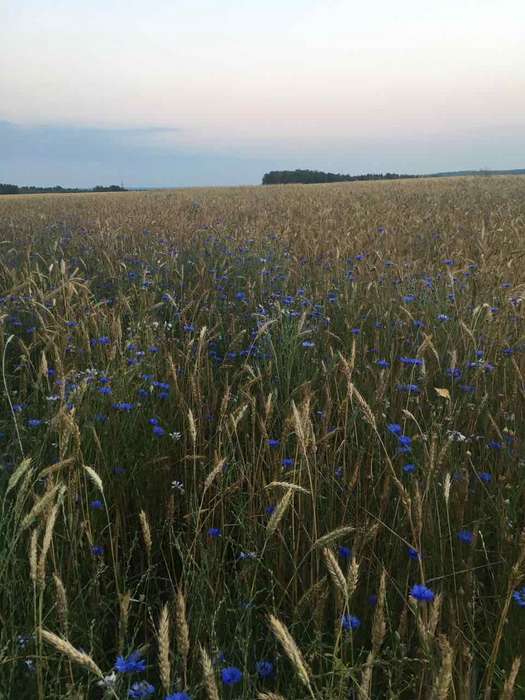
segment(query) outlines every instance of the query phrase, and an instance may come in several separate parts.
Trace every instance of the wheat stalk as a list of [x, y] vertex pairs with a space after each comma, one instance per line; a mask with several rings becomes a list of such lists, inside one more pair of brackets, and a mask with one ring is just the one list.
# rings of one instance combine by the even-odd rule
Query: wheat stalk
[[377, 601], [373, 619], [371, 636], [372, 638], [372, 652], [375, 657], [380, 649], [384, 639], [386, 631], [385, 612], [386, 584], [386, 571], [383, 569], [381, 576]]
[[432, 604], [430, 615], [428, 622], [428, 632], [431, 637], [434, 637], [435, 635], [441, 611], [442, 603], [442, 594], [438, 593], [435, 598]]
[[367, 659], [362, 670], [361, 678], [361, 682], [358, 689], [358, 692], [360, 700], [369, 700], [370, 694], [373, 670], [373, 666], [374, 656], [373, 652], [370, 652], [367, 657]]
[[204, 484], [203, 495], [204, 495], [218, 475], [221, 473], [226, 460], [225, 459], [221, 459], [212, 470], [208, 475], [206, 479]]
[[119, 633], [119, 643], [118, 645], [119, 653], [123, 652], [125, 641], [127, 634], [129, 614], [129, 609], [131, 600], [131, 596], [130, 592], [126, 592], [122, 597], [120, 601]]
[[39, 531], [36, 528], [31, 535], [29, 550], [29, 556], [30, 578], [34, 585], [37, 581], [38, 555], [38, 547], [37, 547]]
[[270, 535], [274, 533], [287, 510], [294, 493], [293, 489], [289, 489], [280, 500], [268, 521], [266, 528], [268, 535]]
[[334, 554], [329, 548], [323, 548], [323, 554], [328, 571], [335, 586], [345, 601], [348, 599], [348, 593], [347, 582]]
[[376, 430], [376, 420], [372, 410], [362, 395], [357, 389], [353, 383], [349, 379], [348, 386], [350, 397], [356, 399], [362, 410], [365, 418], [368, 423]]
[[347, 579], [348, 596], [351, 596], [355, 591], [357, 587], [359, 578], [359, 565], [355, 557], [352, 557]]
[[67, 656], [72, 661], [86, 668], [96, 674], [98, 677], [103, 678], [103, 673], [91, 657], [85, 653], [78, 650], [72, 646], [70, 642], [49, 631], [41, 629], [39, 631], [42, 638], [57, 649], [61, 653]]
[[158, 642], [159, 673], [162, 686], [165, 692], [169, 693], [171, 685], [170, 678], [171, 674], [169, 654], [170, 635], [169, 634], [169, 614], [167, 604], [162, 609], [159, 622]]
[[191, 409], [188, 409], [188, 414], [189, 428], [192, 441], [192, 442], [194, 446], [195, 447], [197, 435], [197, 430], [195, 420], [192, 412]]
[[15, 487], [19, 481], [29, 469], [31, 465], [31, 458], [25, 458], [20, 464], [13, 472], [10, 477], [7, 486], [4, 497]]
[[291, 489], [305, 494], [310, 496], [310, 492], [306, 489], [296, 484], [291, 483], [287, 482], [273, 481], [265, 487], [268, 489], [273, 488], [280, 488]]
[[341, 538], [355, 531], [356, 528], [349, 526], [343, 526], [328, 533], [324, 535], [317, 539], [313, 546], [314, 549], [320, 547], [324, 547]]
[[206, 650], [202, 646], [200, 650], [202, 670], [204, 675], [204, 679], [208, 700], [220, 700], [218, 689], [211, 660]]
[[94, 485], [95, 485], [102, 495], [104, 494], [103, 484], [102, 480], [95, 470], [91, 467], [87, 465], [84, 465], [84, 469], [87, 474]]
[[302, 682], [308, 689], [313, 697], [315, 697], [313, 693], [308, 668], [296, 643], [284, 624], [274, 615], [269, 615], [269, 622], [273, 632], [277, 639], [281, 644], [287, 656], [295, 669], [298, 676]]
[[152, 540], [151, 531], [147, 516], [145, 512], [141, 509], [139, 516], [143, 538], [144, 543], [147, 553], [148, 558], [150, 557], [152, 546]]
[[43, 588], [45, 584], [45, 569], [47, 556], [51, 543], [59, 507], [58, 501], [51, 510], [47, 520], [43, 538], [41, 552], [37, 567], [37, 580], [39, 585]]
[[21, 529], [24, 530], [28, 528], [34, 521], [37, 518], [46, 510], [50, 503], [54, 500], [55, 496], [60, 489], [63, 494], [66, 488], [62, 485], [55, 485], [46, 492], [33, 506], [29, 513], [23, 518], [21, 525]]
[[189, 649], [190, 645], [189, 638], [189, 631], [186, 613], [186, 604], [184, 595], [182, 589], [179, 588], [176, 595], [175, 606], [176, 632], [177, 648], [182, 658], [184, 674], [186, 677], [187, 669], [187, 661], [189, 654]]
[[55, 587], [58, 616], [64, 633], [67, 637], [68, 631], [68, 606], [66, 590], [64, 585], [59, 576], [55, 573], [53, 576]]
[[439, 640], [439, 645], [441, 650], [442, 660], [440, 669], [435, 681], [432, 692], [431, 700], [447, 700], [452, 680], [452, 662], [453, 654], [451, 646], [448, 640], [444, 635]]
[[521, 664], [521, 657], [516, 657], [513, 661], [512, 667], [508, 677], [506, 678], [502, 692], [500, 696], [500, 700], [511, 700], [514, 696], [514, 687], [516, 680]]

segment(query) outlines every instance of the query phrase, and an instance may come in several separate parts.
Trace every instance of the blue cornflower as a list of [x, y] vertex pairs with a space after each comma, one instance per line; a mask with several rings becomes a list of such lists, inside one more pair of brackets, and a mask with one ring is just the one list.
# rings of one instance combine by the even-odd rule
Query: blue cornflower
[[142, 659], [139, 651], [134, 651], [128, 657], [118, 656], [115, 663], [115, 670], [120, 673], [129, 673], [142, 672], [146, 670], [146, 663], [144, 659]]
[[463, 393], [470, 394], [475, 393], [476, 389], [475, 390], [475, 386], [471, 385], [463, 384], [459, 384], [459, 388]]
[[351, 329], [351, 333], [354, 335], [356, 335], [360, 334], [361, 330], [360, 328], [356, 327], [355, 327]]
[[247, 552], [241, 551], [238, 556], [238, 559], [241, 561], [252, 560], [256, 558], [256, 554], [253, 552]]
[[456, 367], [455, 368], [451, 368], [447, 369], [447, 375], [453, 379], [457, 379], [461, 378], [462, 374], [462, 372], [460, 368]]
[[396, 423], [392, 423], [387, 425], [387, 427], [388, 431], [396, 435], [401, 435], [402, 431], [401, 425], [400, 425]]
[[112, 388], [109, 386], [101, 386], [103, 387], [99, 387], [98, 392], [102, 395], [111, 395], [112, 393]]
[[114, 409], [119, 411], [126, 412], [131, 412], [134, 408], [134, 404], [130, 402], [117, 402], [112, 405]]
[[457, 536], [458, 540], [462, 542], [467, 544], [471, 544], [473, 540], [474, 535], [473, 532], [469, 531], [465, 529], [461, 529], [457, 534]]
[[520, 607], [525, 607], [525, 587], [521, 588], [523, 589], [519, 589], [513, 592], [512, 596], [513, 598], [517, 603]]
[[28, 427], [33, 428], [35, 428], [40, 426], [45, 422], [41, 419], [29, 419], [27, 422]]
[[246, 299], [246, 295], [244, 291], [237, 291], [235, 295], [236, 300], [240, 301], [244, 301]]
[[398, 384], [396, 387], [397, 390], [401, 392], [407, 393], [414, 394], [419, 392], [419, 386], [415, 384]]
[[148, 697], [154, 694], [155, 690], [154, 686], [150, 684], [146, 681], [134, 682], [131, 687], [128, 691], [128, 698], [139, 699]]
[[309, 340], [305, 340], [303, 341], [302, 342], [302, 346], [305, 348], [310, 348], [314, 347], [315, 344], [314, 341]]
[[148, 419], [148, 423], [153, 426], [158, 426], [160, 423], [159, 419], [155, 417], [151, 417], [153, 418]]
[[256, 671], [261, 679], [265, 679], [273, 675], [274, 671], [274, 665], [269, 661], [265, 660], [261, 660], [256, 663]]
[[165, 700], [191, 700], [191, 696], [184, 692], [178, 692], [165, 696]]
[[419, 366], [423, 365], [423, 360], [422, 360], [418, 358], [411, 358], [403, 356], [399, 358], [402, 364], [404, 364], [414, 366]]
[[89, 505], [92, 510], [102, 510], [104, 506], [103, 507], [103, 503], [100, 499], [96, 499], [91, 501]]
[[195, 329], [193, 324], [186, 324], [183, 326], [183, 330], [186, 332], [191, 333], [189, 332], [194, 332]]
[[409, 463], [408, 463], [403, 466], [403, 472], [407, 474], [410, 474], [415, 472], [416, 471], [416, 467], [415, 464]]
[[376, 361], [376, 365], [383, 369], [390, 367], [390, 362], [384, 359], [380, 359]]
[[368, 597], [368, 601], [371, 606], [374, 607], [377, 605], [378, 598], [377, 594], [372, 594]]
[[503, 445], [499, 442], [495, 440], [491, 440], [488, 444], [488, 447], [492, 449], [496, 449], [498, 450], [502, 449]]
[[479, 472], [479, 478], [485, 483], [490, 483], [492, 480], [492, 476], [490, 472], [483, 471], [485, 472]]
[[280, 440], [278, 439], [273, 439], [271, 438], [267, 440], [267, 445], [270, 447], [278, 447], [280, 444]]
[[423, 584], [414, 584], [410, 590], [410, 595], [417, 600], [427, 602], [433, 601], [435, 596], [434, 592]]
[[415, 548], [409, 547], [408, 546], [408, 551], [407, 553], [409, 558], [413, 560], [418, 560], [421, 558], [419, 553]]
[[406, 303], [410, 303], [416, 300], [416, 296], [412, 294], [408, 295], [406, 295], [402, 297], [403, 302]]
[[449, 316], [443, 313], [440, 313], [437, 317], [438, 320], [442, 322], [450, 321], [449, 320]]
[[165, 435], [166, 433], [165, 429], [158, 425], [154, 425], [152, 432], [156, 437], [161, 437]]
[[222, 533], [220, 528], [213, 527], [213, 528], [208, 529], [208, 533], [207, 531], [208, 536], [212, 538], [216, 538], [220, 537]]
[[338, 547], [338, 551], [339, 555], [342, 559], [348, 559], [352, 557], [352, 549], [346, 546], [342, 545]]
[[102, 336], [97, 339], [97, 343], [100, 345], [109, 345], [111, 342], [110, 338], [107, 336]]
[[232, 686], [242, 681], [243, 674], [238, 668], [234, 667], [227, 667], [221, 670], [221, 676], [222, 682], [226, 685]]
[[398, 441], [400, 445], [404, 448], [411, 448], [412, 444], [412, 440], [409, 436], [403, 435], [399, 435], [398, 437]]
[[284, 458], [283, 458], [281, 463], [283, 467], [287, 468], [291, 468], [294, 464], [294, 459], [290, 457], [286, 457]]
[[93, 556], [97, 556], [98, 557], [103, 556], [104, 552], [104, 547], [101, 545], [93, 545], [91, 548], [91, 552]]
[[343, 628], [347, 631], [351, 631], [358, 629], [361, 624], [361, 620], [357, 617], [351, 614], [345, 613], [341, 618], [341, 624]]
[[161, 389], [168, 391], [170, 390], [170, 384], [166, 382], [157, 381], [153, 381], [152, 384], [153, 387]]

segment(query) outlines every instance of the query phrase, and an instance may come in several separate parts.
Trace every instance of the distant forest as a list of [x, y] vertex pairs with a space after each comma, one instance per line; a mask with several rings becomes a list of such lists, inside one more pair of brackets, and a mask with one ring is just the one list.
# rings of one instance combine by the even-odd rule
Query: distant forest
[[283, 184], [289, 184], [293, 183], [302, 184], [327, 183], [352, 181], [387, 180], [424, 178], [431, 177], [478, 176], [507, 175], [525, 175], [525, 169], [503, 170], [468, 170], [436, 173], [421, 175], [391, 173], [379, 174], [371, 173], [356, 175], [339, 174], [307, 169], [298, 169], [294, 170], [271, 171], [265, 174], [262, 179], [262, 185]]
[[303, 184], [328, 183], [350, 181], [383, 180], [390, 180], [404, 178], [416, 178], [421, 176], [414, 175], [391, 173], [380, 174], [372, 173], [357, 175], [339, 174], [307, 169], [298, 169], [291, 171], [287, 170], [281, 171], [270, 171], [263, 176], [262, 185], [297, 183]]
[[116, 185], [106, 186], [102, 186], [98, 185], [91, 189], [65, 188], [60, 186], [48, 187], [24, 186], [19, 186], [10, 184], [0, 183], [0, 195], [5, 194], [30, 194], [53, 193], [70, 193], [93, 192], [117, 192], [128, 191], [124, 187]]

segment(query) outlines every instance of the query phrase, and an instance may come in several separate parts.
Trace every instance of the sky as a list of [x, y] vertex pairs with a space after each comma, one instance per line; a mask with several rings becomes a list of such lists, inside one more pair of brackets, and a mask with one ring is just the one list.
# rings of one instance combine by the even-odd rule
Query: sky
[[309, 168], [348, 173], [385, 172], [425, 173], [461, 169], [525, 167], [525, 2], [518, 0], [391, 0], [148, 0], [26, 0], [0, 4], [0, 182], [87, 187], [116, 183], [134, 187], [257, 184], [268, 169]]

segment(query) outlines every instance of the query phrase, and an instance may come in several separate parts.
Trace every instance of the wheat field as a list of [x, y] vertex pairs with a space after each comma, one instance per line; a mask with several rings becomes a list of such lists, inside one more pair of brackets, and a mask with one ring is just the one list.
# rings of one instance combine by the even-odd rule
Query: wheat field
[[525, 675], [520, 665], [525, 637], [525, 536], [523, 427], [525, 416], [525, 177], [481, 177], [390, 182], [10, 197], [0, 197], [0, 303], [2, 382], [0, 413], [0, 698], [94, 698], [390, 700], [456, 700], [525, 698]]

